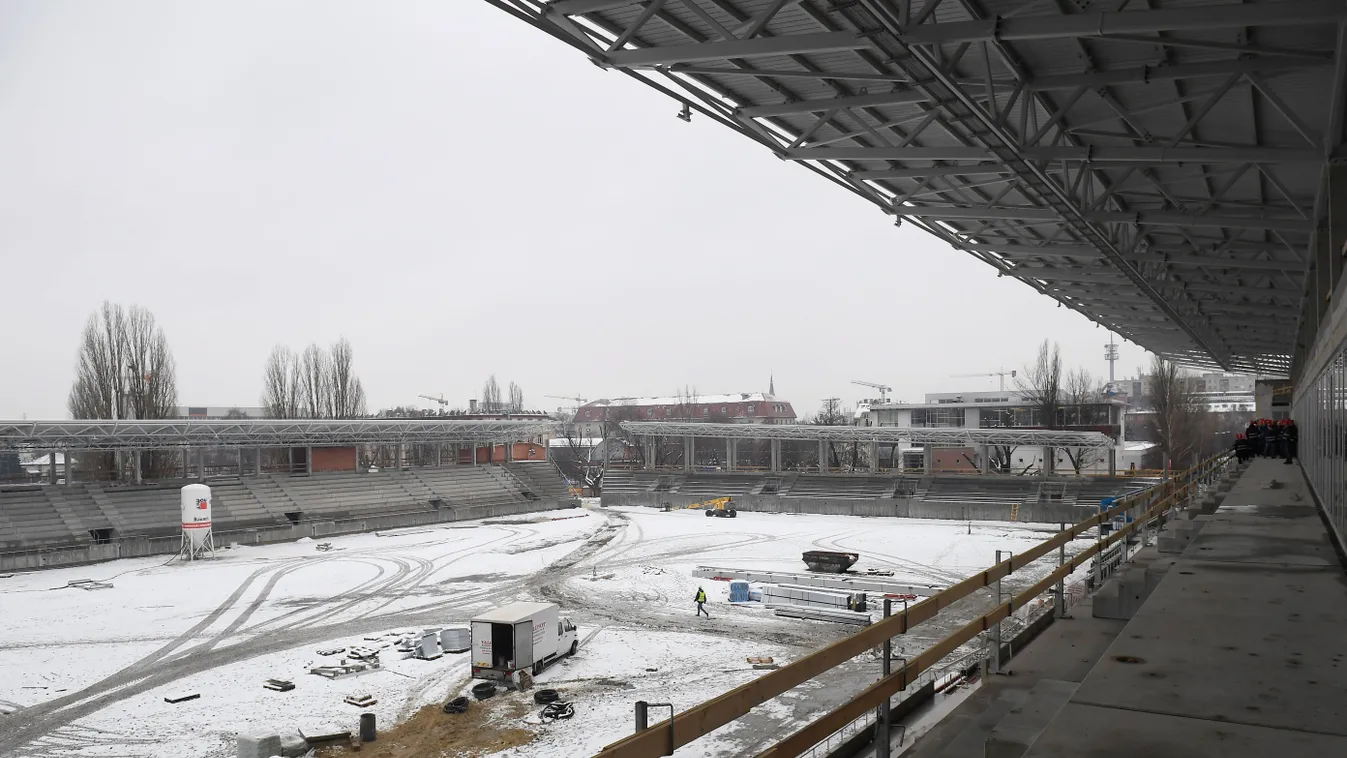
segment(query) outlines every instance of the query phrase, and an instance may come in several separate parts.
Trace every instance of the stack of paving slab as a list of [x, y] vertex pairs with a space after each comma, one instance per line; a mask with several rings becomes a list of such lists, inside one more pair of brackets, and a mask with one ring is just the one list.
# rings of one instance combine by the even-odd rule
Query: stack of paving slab
[[838, 610], [864, 610], [865, 593], [786, 584], [764, 584], [762, 588], [762, 602], [770, 607], [787, 605], [824, 608]]
[[804, 586], [858, 591], [879, 594], [929, 596], [943, 590], [945, 586], [891, 581], [881, 577], [847, 574], [824, 574], [772, 571], [723, 567], [699, 566], [692, 571], [695, 577], [746, 581], [767, 584], [790, 584]]
[[444, 653], [459, 653], [467, 651], [471, 646], [469, 629], [464, 627], [446, 628], [440, 632], [440, 647]]

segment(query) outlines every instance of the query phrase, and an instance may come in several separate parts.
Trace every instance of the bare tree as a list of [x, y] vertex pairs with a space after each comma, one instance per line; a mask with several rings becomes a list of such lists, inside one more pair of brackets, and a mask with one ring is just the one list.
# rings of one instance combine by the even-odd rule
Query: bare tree
[[[1086, 422], [1086, 407], [1098, 401], [1100, 395], [1098, 383], [1087, 369], [1080, 368], [1066, 376], [1064, 386], [1064, 396], [1067, 414], [1079, 414], [1076, 420], [1078, 426]], [[1064, 449], [1076, 475], [1081, 475], [1083, 470], [1093, 465], [1101, 460], [1101, 451], [1096, 448], [1069, 448]], [[1068, 425], [1072, 419], [1066, 419]]]
[[[1058, 412], [1062, 404], [1062, 386], [1063, 372], [1059, 346], [1046, 339], [1040, 345], [1035, 361], [1024, 370], [1016, 380], [1019, 391], [1024, 398], [1040, 415], [1043, 428], [1058, 429]], [[1051, 473], [1055, 452], [1051, 446], [1043, 449], [1043, 473]]]
[[1185, 465], [1200, 442], [1200, 438], [1207, 426], [1205, 407], [1193, 393], [1189, 379], [1178, 365], [1154, 356], [1150, 376], [1152, 390], [1151, 398], [1154, 409], [1154, 423], [1157, 445], [1163, 457], [1164, 468]]
[[[853, 416], [841, 403], [840, 398], [826, 398], [817, 414], [805, 420], [806, 424], [825, 426], [846, 426], [852, 424]], [[860, 463], [861, 456], [859, 445], [855, 444], [849, 446], [829, 441], [826, 445], [829, 459], [827, 463], [830, 467], [839, 468], [848, 465], [853, 469]]]
[[494, 374], [492, 374], [484, 384], [483, 389], [482, 398], [483, 410], [488, 413], [501, 411], [502, 407], [502, 396], [500, 386]]
[[330, 399], [329, 404], [332, 417], [341, 419], [363, 417], [367, 413], [365, 395], [361, 381], [353, 372], [353, 350], [348, 340], [343, 337], [332, 345], [328, 362]]
[[267, 418], [292, 419], [300, 417], [299, 383], [299, 367], [298, 358], [288, 347], [276, 345], [269, 356], [264, 372], [262, 404]]
[[299, 391], [302, 415], [307, 418], [332, 418], [331, 400], [332, 396], [330, 361], [328, 353], [314, 343], [305, 349], [300, 358]]
[[511, 380], [508, 386], [508, 411], [511, 413], [520, 413], [523, 409], [524, 400], [522, 388]]
[[[137, 306], [127, 308], [106, 302], [86, 322], [78, 353], [76, 375], [68, 399], [68, 409], [72, 417], [78, 419], [154, 419], [171, 418], [177, 414], [177, 397], [175, 364], [165, 336], [150, 312]], [[140, 454], [142, 475], [153, 478], [173, 471], [175, 455], [157, 452]], [[116, 456], [110, 454], [84, 455], [81, 460], [86, 470], [119, 476]]]
[[277, 345], [271, 352], [264, 373], [262, 403], [268, 418], [358, 418], [367, 414], [363, 385], [353, 371], [353, 351], [348, 341], [342, 338], [327, 351], [315, 344], [309, 345], [299, 357], [287, 347]]

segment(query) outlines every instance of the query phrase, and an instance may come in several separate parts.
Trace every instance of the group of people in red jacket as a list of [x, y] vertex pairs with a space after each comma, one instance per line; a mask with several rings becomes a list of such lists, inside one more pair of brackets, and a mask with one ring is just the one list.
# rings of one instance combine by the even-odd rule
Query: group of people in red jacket
[[1278, 421], [1270, 419], [1255, 419], [1250, 422], [1244, 433], [1236, 435], [1234, 450], [1239, 461], [1244, 462], [1254, 457], [1283, 458], [1285, 464], [1291, 464], [1298, 455], [1298, 429], [1293, 419], [1286, 418]]

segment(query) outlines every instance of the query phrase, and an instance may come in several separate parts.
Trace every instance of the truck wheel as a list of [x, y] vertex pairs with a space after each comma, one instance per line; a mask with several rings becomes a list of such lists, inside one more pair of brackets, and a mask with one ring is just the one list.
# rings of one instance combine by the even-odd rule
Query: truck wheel
[[737, 510], [733, 509], [729, 509], [727, 513], [729, 518], [736, 518], [737, 516]]
[[706, 510], [705, 513], [706, 517], [711, 517], [715, 516], [715, 511], [710, 510]]
[[570, 647], [569, 655], [573, 656], [577, 653], [578, 649], [578, 641], [574, 641]]

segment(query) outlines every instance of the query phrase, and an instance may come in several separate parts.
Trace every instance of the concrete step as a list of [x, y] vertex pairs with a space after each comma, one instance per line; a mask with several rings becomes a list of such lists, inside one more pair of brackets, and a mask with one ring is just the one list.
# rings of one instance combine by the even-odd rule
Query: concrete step
[[1069, 701], [1078, 687], [1078, 683], [1058, 680], [1044, 679], [1035, 684], [1029, 691], [1029, 697], [1023, 704], [1010, 710], [991, 732], [985, 743], [984, 758], [1021, 758]]
[[993, 730], [1010, 711], [1024, 704], [1029, 698], [1030, 691], [1026, 689], [1006, 689], [982, 712], [974, 718], [969, 718], [958, 734], [939, 754], [941, 758], [982, 758], [985, 753], [985, 745]]
[[1107, 582], [1096, 595], [1092, 610], [1093, 616], [1097, 618], [1121, 620], [1129, 620], [1141, 606], [1147, 595], [1146, 568], [1131, 566], [1116, 574], [1114, 578]]
[[1186, 550], [1188, 546], [1200, 531], [1204, 522], [1204, 515], [1200, 515], [1189, 521], [1176, 520], [1169, 523], [1165, 531], [1161, 533], [1158, 542], [1159, 553], [1180, 554]]

